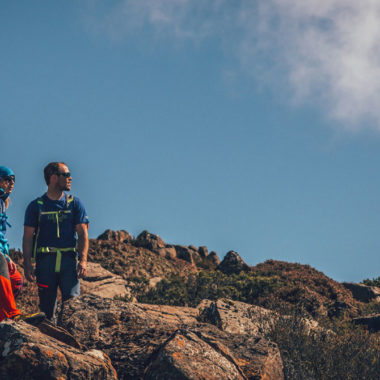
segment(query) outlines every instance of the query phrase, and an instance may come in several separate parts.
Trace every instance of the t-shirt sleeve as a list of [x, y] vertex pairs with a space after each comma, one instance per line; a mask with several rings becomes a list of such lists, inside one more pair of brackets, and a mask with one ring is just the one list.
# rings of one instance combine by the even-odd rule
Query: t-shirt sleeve
[[89, 222], [89, 220], [86, 211], [82, 202], [81, 202], [79, 198], [75, 198], [74, 209], [74, 225], [86, 223], [87, 225]]
[[24, 224], [24, 226], [28, 226], [37, 228], [38, 226], [38, 216], [39, 212], [38, 207], [35, 201], [32, 201], [28, 206], [25, 213]]

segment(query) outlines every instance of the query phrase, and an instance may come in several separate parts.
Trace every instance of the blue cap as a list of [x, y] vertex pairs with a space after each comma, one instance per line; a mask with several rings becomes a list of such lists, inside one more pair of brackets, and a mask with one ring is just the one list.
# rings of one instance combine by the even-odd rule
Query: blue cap
[[10, 176], [15, 176], [14, 172], [9, 168], [4, 166], [0, 166], [0, 178], [2, 178]]

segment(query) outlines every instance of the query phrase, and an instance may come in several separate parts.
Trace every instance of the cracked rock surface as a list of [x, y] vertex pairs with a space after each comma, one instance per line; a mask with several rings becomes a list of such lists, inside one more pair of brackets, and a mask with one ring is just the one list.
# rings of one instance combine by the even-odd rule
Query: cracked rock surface
[[243, 334], [224, 331], [211, 324], [199, 322], [199, 309], [193, 308], [129, 303], [102, 298], [92, 295], [84, 295], [66, 302], [61, 317], [62, 324], [82, 345], [105, 352], [111, 359], [120, 379], [277, 379], [283, 379], [283, 367], [280, 353], [276, 345], [268, 341], [259, 334]]
[[115, 370], [112, 365], [109, 357], [101, 351], [92, 349], [85, 351], [71, 346], [56, 339], [42, 333], [39, 329], [24, 322], [5, 321], [0, 324], [0, 379], [15, 379], [20, 380], [41, 379], [117, 379], [117, 375]]

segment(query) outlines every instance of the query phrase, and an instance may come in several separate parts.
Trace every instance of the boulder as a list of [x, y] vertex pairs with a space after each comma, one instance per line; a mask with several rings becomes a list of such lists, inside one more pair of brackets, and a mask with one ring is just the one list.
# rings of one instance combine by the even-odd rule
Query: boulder
[[127, 297], [131, 297], [131, 293], [130, 289], [126, 287], [127, 281], [120, 276], [114, 274], [103, 268], [100, 264], [96, 263], [88, 262], [87, 267], [87, 275], [81, 281], [81, 293], [86, 294], [88, 293], [100, 296], [100, 297], [113, 298], [116, 296]]
[[198, 305], [199, 315], [200, 313], [199, 319], [203, 322], [211, 323], [224, 331], [235, 334], [264, 334], [268, 332], [278, 315], [277, 313], [261, 307], [247, 304], [242, 302], [225, 299], [221, 300], [216, 301], [204, 300]]
[[178, 258], [188, 262], [193, 265], [195, 265], [195, 261], [194, 256], [195, 251], [190, 249], [186, 246], [179, 245], [175, 245], [175, 246], [177, 257]]
[[217, 253], [215, 251], [211, 251], [207, 258], [209, 260], [216, 266], [218, 266], [220, 263], [221, 262], [219, 258]]
[[208, 256], [208, 250], [206, 246], [202, 246], [198, 248], [198, 252], [201, 257], [204, 258]]
[[0, 379], [7, 379], [87, 379], [118, 379], [115, 371], [108, 356], [99, 350], [82, 351], [50, 337], [44, 334], [35, 327], [22, 322], [5, 321], [0, 324]]
[[160, 248], [155, 251], [161, 256], [167, 259], [173, 259], [177, 257], [177, 253], [175, 247], [171, 245], [166, 245], [165, 248]]
[[224, 273], [228, 275], [233, 274], [238, 274], [242, 271], [250, 271], [251, 269], [243, 260], [236, 251], [229, 251], [225, 256], [223, 260], [219, 265], [217, 269]]
[[134, 239], [133, 238], [127, 231], [123, 230], [114, 231], [109, 229], [107, 229], [107, 230], [100, 235], [99, 235], [97, 239], [100, 240], [112, 240], [120, 242], [130, 242]]
[[148, 249], [155, 252], [159, 249], [161, 248], [165, 248], [166, 244], [158, 235], [149, 233], [148, 231], [144, 230], [144, 231], [140, 233], [134, 241], [133, 243], [136, 247], [140, 247]]
[[137, 304], [119, 301], [88, 294], [65, 301], [59, 323], [84, 345], [92, 349], [100, 349], [109, 355], [120, 379], [137, 379], [142, 378], [145, 369], [149, 363], [151, 355], [160, 346], [182, 325], [197, 324], [198, 311], [192, 308]]
[[[266, 336], [270, 333], [275, 325], [279, 320], [288, 321], [294, 320], [290, 315], [281, 315], [276, 312], [261, 307], [227, 299], [220, 299], [215, 301], [203, 300], [198, 306], [200, 321], [212, 324], [224, 331], [234, 334], [243, 334], [250, 335], [252, 334]], [[308, 318], [302, 318], [298, 321], [306, 333], [314, 333], [326, 335], [331, 333], [331, 331], [323, 328], [315, 320]]]
[[240, 368], [233, 360], [228, 348], [220, 344], [215, 348], [200, 337], [190, 329], [185, 330], [178, 330], [160, 349], [148, 367], [144, 378], [148, 380], [161, 379], [205, 379], [209, 378], [220, 379], [231, 379], [242, 380], [246, 378], [242, 373]]
[[206, 324], [178, 329], [154, 355], [146, 371], [147, 379], [226, 379], [266, 379], [279, 380], [284, 379], [282, 358], [276, 345], [267, 341], [263, 338], [252, 335], [234, 335], [221, 331], [213, 326]]
[[276, 345], [255, 334], [237, 334], [223, 331], [212, 325], [198, 321], [199, 311], [195, 308], [129, 303], [89, 295], [88, 294], [66, 301], [61, 320], [62, 326], [84, 345], [90, 348], [104, 351], [109, 355], [120, 379], [137, 379], [141, 378], [158, 379], [197, 379], [201, 378], [242, 379], [252, 378], [283, 379], [281, 356]]
[[361, 302], [368, 302], [373, 301], [380, 302], [380, 289], [379, 287], [371, 286], [363, 285], [365, 284], [355, 283], [343, 282], [342, 285], [352, 293], [353, 297], [357, 300]]

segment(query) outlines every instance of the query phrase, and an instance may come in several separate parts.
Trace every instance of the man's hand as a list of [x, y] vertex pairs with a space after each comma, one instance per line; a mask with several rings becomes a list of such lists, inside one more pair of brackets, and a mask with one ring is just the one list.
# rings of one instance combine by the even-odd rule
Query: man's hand
[[29, 264], [24, 264], [24, 274], [27, 280], [33, 282], [35, 280], [34, 269], [31, 263], [27, 263]]
[[87, 273], [87, 256], [89, 243], [88, 240], [88, 224], [84, 223], [75, 226], [78, 237], [77, 246], [78, 255], [79, 257], [79, 261], [77, 269], [78, 277], [81, 278], [85, 277]]
[[80, 261], [79, 261], [77, 269], [78, 277], [81, 278], [85, 277], [87, 273], [87, 262], [86, 260], [82, 260]]

